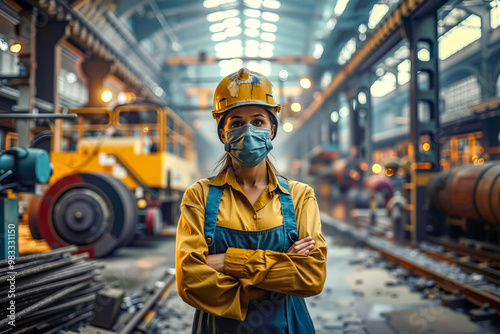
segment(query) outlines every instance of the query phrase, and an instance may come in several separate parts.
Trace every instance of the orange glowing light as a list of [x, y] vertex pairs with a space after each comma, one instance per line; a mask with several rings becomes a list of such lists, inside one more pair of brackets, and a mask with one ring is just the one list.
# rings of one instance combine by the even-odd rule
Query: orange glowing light
[[422, 146], [423, 150], [425, 151], [429, 151], [431, 147], [429, 143], [424, 143]]
[[385, 175], [389, 177], [393, 176], [394, 175], [394, 171], [390, 168], [387, 168], [385, 171]]
[[350, 170], [349, 173], [349, 177], [354, 180], [359, 180], [360, 176], [359, 172], [358, 172], [355, 170]]
[[364, 171], [367, 171], [369, 169], [369, 165], [365, 162], [363, 162], [360, 164], [360, 168]]

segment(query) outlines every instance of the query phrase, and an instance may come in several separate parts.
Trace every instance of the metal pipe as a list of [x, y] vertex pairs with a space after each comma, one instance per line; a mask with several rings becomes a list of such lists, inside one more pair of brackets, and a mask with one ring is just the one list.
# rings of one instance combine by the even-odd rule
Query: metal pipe
[[[51, 251], [45, 252], [19, 257], [14, 259], [15, 263], [18, 264], [28, 262], [35, 259], [40, 259], [50, 257], [61, 254], [69, 253], [74, 252], [78, 250], [77, 246], [72, 245], [70, 246], [64, 247], [56, 249]], [[8, 259], [4, 260], [0, 260], [0, 266], [3, 266], [9, 263]]]
[[89, 257], [88, 253], [82, 253], [84, 254], [79, 254], [66, 259], [64, 259], [54, 262], [50, 263], [46, 265], [39, 266], [22, 271], [14, 275], [8, 275], [0, 277], [0, 284], [5, 282], [13, 276], [17, 279], [27, 276], [32, 275], [52, 269], [60, 267], [65, 265], [83, 260]]
[[[92, 279], [93, 275], [89, 274], [85, 275], [79, 277], [60, 281], [56, 283], [44, 285], [44, 286], [34, 288], [26, 290], [16, 293], [16, 297], [18, 298], [22, 297], [27, 296], [34, 293], [39, 293], [44, 291], [48, 291], [59, 288], [69, 285]], [[0, 299], [0, 303], [4, 303], [10, 301], [10, 297], [6, 296]]]
[[[21, 319], [27, 315], [36, 311], [46, 306], [51, 304], [65, 296], [86, 286], [90, 283], [86, 282], [81, 282], [83, 283], [76, 284], [61, 290], [53, 294], [48, 298], [42, 300], [36, 303], [31, 306], [16, 313], [16, 319]], [[8, 323], [10, 319], [6, 317], [0, 321], [0, 327], [4, 326]]]
[[118, 331], [118, 334], [127, 334], [131, 333], [134, 329], [144, 317], [147, 312], [151, 309], [156, 302], [161, 296], [167, 288], [168, 288], [174, 283], [175, 277], [174, 275], [166, 274], [165, 280], [161, 281], [165, 284], [156, 290], [150, 298], [145, 302], [144, 307], [137, 312], [127, 323], [122, 329]]

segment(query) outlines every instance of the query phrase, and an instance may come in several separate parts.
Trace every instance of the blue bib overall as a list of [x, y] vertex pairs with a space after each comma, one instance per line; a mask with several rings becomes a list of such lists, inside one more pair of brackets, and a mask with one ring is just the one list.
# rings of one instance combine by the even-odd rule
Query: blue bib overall
[[[316, 333], [303, 298], [292, 296], [270, 290], [264, 298], [258, 300], [254, 300], [249, 303], [246, 319], [242, 321], [216, 316], [196, 309], [193, 325], [192, 334], [248, 334], [252, 333], [265, 334], [305, 334]], [[259, 231], [249, 231], [233, 229], [217, 225], [218, 211], [223, 189], [220, 187], [210, 186], [207, 199], [205, 215], [205, 239], [211, 241], [208, 245], [210, 254], [225, 253], [229, 247], [255, 250], [259, 249], [286, 252], [298, 238], [294, 207], [291, 196], [278, 190], [282, 209], [283, 225]], [[286, 179], [278, 176], [278, 181], [283, 188], [290, 192]]]

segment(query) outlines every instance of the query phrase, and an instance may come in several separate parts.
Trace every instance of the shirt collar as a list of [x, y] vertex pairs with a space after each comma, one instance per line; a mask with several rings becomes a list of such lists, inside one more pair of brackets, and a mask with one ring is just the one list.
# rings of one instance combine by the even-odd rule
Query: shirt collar
[[[214, 186], [222, 186], [226, 184], [237, 190], [242, 191], [240, 186], [236, 180], [232, 166], [229, 166], [224, 173], [221, 173], [211, 180], [210, 180], [208, 184]], [[291, 194], [279, 184], [277, 177], [270, 165], [266, 160], [269, 184], [268, 185], [269, 192], [273, 192], [279, 186], [280, 191], [286, 194]]]

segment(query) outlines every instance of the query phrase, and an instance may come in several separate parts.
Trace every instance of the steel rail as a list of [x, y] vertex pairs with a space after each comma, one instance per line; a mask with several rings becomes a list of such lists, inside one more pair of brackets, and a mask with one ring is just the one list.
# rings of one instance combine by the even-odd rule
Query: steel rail
[[480, 290], [464, 283], [451, 279], [441, 274], [406, 259], [398, 255], [383, 249], [378, 248], [374, 246], [371, 246], [387, 259], [396, 263], [408, 269], [410, 269], [418, 275], [431, 278], [441, 287], [446, 290], [453, 293], [458, 292], [462, 294], [469, 301], [478, 306], [483, 306], [484, 304], [488, 304], [500, 314], [500, 297]]

